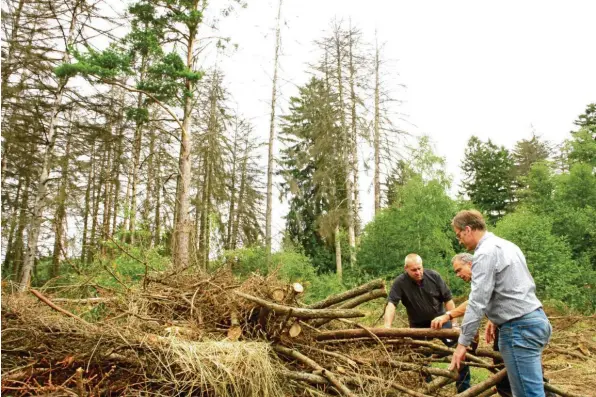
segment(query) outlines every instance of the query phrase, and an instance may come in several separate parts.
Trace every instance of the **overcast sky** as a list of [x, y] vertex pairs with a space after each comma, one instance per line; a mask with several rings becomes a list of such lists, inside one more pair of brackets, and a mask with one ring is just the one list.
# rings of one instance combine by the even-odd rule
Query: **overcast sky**
[[[308, 63], [316, 59], [314, 40], [320, 39], [334, 17], [350, 22], [362, 31], [366, 40], [373, 41], [376, 28], [380, 42], [385, 42], [384, 57], [391, 60], [389, 74], [408, 88], [396, 92], [396, 97], [404, 101], [399, 111], [407, 115], [406, 129], [415, 134], [428, 134], [434, 142], [436, 152], [447, 159], [447, 168], [454, 178], [456, 191], [465, 145], [472, 134], [512, 148], [517, 139], [530, 138], [533, 129], [543, 138], [557, 144], [567, 137], [576, 118], [590, 102], [596, 102], [595, 1], [498, 1], [412, 1], [284, 0], [282, 11], [283, 24], [279, 112], [285, 111], [288, 98], [308, 79]], [[268, 136], [268, 123], [275, 36], [274, 31], [277, 0], [248, 0], [248, 7], [223, 20], [220, 31], [239, 45], [239, 49], [222, 63], [230, 90], [241, 112], [252, 121], [265, 141]], [[362, 218], [365, 223], [372, 218], [373, 208], [370, 176], [361, 178]], [[275, 202], [274, 229], [278, 232], [283, 230], [287, 206]]]

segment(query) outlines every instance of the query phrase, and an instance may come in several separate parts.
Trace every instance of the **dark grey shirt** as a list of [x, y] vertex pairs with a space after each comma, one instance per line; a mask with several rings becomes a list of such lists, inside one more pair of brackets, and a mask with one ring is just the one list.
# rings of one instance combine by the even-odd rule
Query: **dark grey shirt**
[[389, 294], [388, 301], [396, 305], [401, 301], [406, 308], [410, 325], [413, 327], [426, 327], [430, 326], [430, 322], [437, 316], [445, 313], [444, 304], [452, 299], [451, 292], [443, 280], [437, 272], [425, 269], [423, 279], [422, 285], [418, 285], [415, 281], [411, 279], [407, 273], [400, 274], [394, 281]]
[[472, 267], [471, 289], [459, 339], [460, 344], [469, 346], [475, 335], [484, 314], [496, 325], [500, 325], [512, 319], [520, 317], [533, 311], [543, 306], [535, 294], [535, 283], [528, 269], [524, 255], [518, 246], [511, 242], [496, 236], [487, 231], [478, 243], [474, 255]]

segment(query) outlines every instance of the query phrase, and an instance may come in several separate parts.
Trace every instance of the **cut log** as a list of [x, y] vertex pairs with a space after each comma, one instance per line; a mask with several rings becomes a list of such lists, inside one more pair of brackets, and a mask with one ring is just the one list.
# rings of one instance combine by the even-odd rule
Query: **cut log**
[[321, 375], [328, 379], [330, 383], [338, 389], [342, 394], [352, 397], [357, 397], [354, 393], [342, 383], [338, 379], [333, 373], [327, 370], [313, 360], [299, 352], [295, 350], [291, 349], [278, 345], [274, 345], [273, 348], [275, 351], [281, 353], [286, 356], [291, 357], [301, 362], [316, 371], [320, 371]]
[[357, 338], [369, 336], [371, 333], [381, 338], [383, 337], [388, 338], [402, 337], [423, 338], [439, 338], [456, 339], [459, 337], [460, 331], [456, 329], [444, 329], [438, 330], [422, 328], [368, 328], [367, 330], [361, 329], [348, 329], [324, 331], [317, 335], [315, 340], [319, 341], [332, 339], [353, 338]]
[[227, 335], [228, 339], [233, 340], [231, 341], [236, 341], [241, 337], [242, 333], [242, 329], [239, 322], [237, 309], [234, 306], [231, 310], [230, 317], [230, 327], [228, 330]]
[[302, 327], [301, 326], [298, 322], [294, 322], [291, 326], [288, 332], [289, 336], [292, 338], [294, 338], [300, 335], [302, 331]]
[[315, 303], [306, 307], [309, 309], [316, 309], [325, 308], [338, 303], [343, 302], [347, 300], [363, 294], [369, 291], [380, 288], [385, 289], [385, 282], [381, 279], [377, 279], [379, 280], [374, 280], [360, 286], [348, 291], [330, 296], [323, 300]]
[[277, 302], [281, 302], [284, 301], [285, 293], [282, 288], [277, 288], [270, 293], [272, 299]]
[[494, 386], [507, 376], [506, 368], [501, 370], [501, 371], [482, 382], [473, 386], [469, 389], [463, 392], [456, 395], [455, 397], [469, 397], [478, 396], [478, 395]]
[[318, 309], [298, 308], [281, 305], [270, 302], [239, 291], [235, 291], [236, 294], [261, 306], [280, 314], [287, 314], [291, 312], [292, 316], [299, 318], [305, 318], [309, 319], [316, 318], [346, 318], [363, 317], [365, 314], [359, 311], [350, 309]]

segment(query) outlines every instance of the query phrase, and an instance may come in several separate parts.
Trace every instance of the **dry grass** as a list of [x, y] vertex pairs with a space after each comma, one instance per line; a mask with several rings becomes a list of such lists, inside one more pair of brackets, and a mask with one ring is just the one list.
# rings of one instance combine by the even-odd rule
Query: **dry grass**
[[283, 365], [274, 359], [269, 344], [261, 342], [206, 341], [198, 342], [182, 341], [175, 337], [169, 337], [163, 344], [164, 348], [159, 352], [155, 352], [161, 363], [161, 383], [170, 384], [173, 390], [190, 394], [198, 390], [222, 397], [244, 396], [249, 397], [271, 397], [283, 395], [282, 388], [278, 374]]

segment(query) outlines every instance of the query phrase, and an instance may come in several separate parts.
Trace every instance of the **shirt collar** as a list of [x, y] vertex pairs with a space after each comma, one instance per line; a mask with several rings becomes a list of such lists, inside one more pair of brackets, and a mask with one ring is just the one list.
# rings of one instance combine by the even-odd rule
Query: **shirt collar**
[[485, 232], [483, 236], [479, 241], [475, 249], [475, 251], [479, 249], [482, 243], [489, 238], [494, 236], [495, 235], [491, 232], [487, 232], [489, 231]]

